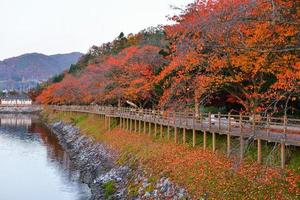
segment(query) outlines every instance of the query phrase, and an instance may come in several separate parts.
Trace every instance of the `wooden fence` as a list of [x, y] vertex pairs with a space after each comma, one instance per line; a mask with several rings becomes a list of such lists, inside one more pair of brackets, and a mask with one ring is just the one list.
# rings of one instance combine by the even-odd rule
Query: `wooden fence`
[[[202, 133], [203, 141], [203, 148], [207, 148], [207, 140], [208, 134], [211, 134], [212, 140], [212, 150], [216, 151], [216, 134], [227, 135], [227, 154], [230, 155], [232, 150], [231, 145], [232, 141], [232, 137], [240, 137], [240, 157], [243, 158], [245, 142], [246, 139], [252, 139], [257, 141], [257, 162], [262, 163], [262, 141], [274, 142], [280, 144], [281, 167], [284, 168], [285, 164], [285, 145], [300, 146], [300, 119], [292, 119], [285, 117], [280, 118], [276, 117], [252, 115], [241, 115], [223, 114], [201, 113], [197, 114], [193, 112], [170, 112], [158, 110], [143, 109], [116, 107], [90, 106], [51, 106], [50, 108], [54, 110], [89, 113], [102, 115], [104, 116], [106, 128], [110, 129], [111, 118], [115, 118], [119, 119], [119, 127], [131, 131], [147, 133], [154, 132], [155, 135], [160, 134], [160, 137], [163, 137], [163, 128], [167, 126], [167, 137], [170, 138], [170, 129], [173, 128], [174, 132], [174, 141], [178, 143], [178, 130], [182, 128], [182, 141], [186, 144], [186, 130], [192, 130], [192, 145], [196, 147], [196, 137], [199, 137], [198, 131]], [[148, 131], [146, 129], [148, 122]]]

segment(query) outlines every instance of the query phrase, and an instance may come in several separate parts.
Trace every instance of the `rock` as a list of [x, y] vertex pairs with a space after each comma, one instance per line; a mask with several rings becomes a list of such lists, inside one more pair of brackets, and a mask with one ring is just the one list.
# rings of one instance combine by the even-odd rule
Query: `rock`
[[[173, 200], [182, 198], [189, 199], [188, 195], [184, 189], [177, 186], [165, 177], [160, 178], [154, 183], [149, 183], [147, 172], [141, 167], [132, 171], [127, 165], [120, 166], [116, 165], [115, 162], [117, 158], [117, 153], [103, 144], [96, 142], [87, 136], [80, 133], [79, 129], [69, 124], [66, 124], [62, 122], [56, 122], [49, 126], [50, 130], [55, 134], [62, 146], [69, 155], [73, 165], [79, 170], [79, 177], [82, 182], [87, 184], [91, 190], [91, 196], [90, 200], [94, 200], [107, 199], [104, 195], [105, 191], [105, 184], [113, 180], [115, 192], [112, 194], [111, 199], [175, 199]], [[135, 184], [137, 196], [129, 198], [127, 190], [129, 184]]]
[[146, 198], [150, 198], [151, 197], [151, 193], [150, 192], [146, 192], [144, 196]]

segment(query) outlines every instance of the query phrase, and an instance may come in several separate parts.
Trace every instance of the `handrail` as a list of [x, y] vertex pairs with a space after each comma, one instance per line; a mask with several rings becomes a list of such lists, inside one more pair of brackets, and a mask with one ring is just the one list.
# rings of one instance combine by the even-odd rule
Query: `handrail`
[[243, 127], [252, 126], [252, 131], [254, 131], [258, 128], [272, 129], [289, 131], [290, 130], [300, 131], [300, 120], [284, 117], [281, 118], [277, 117], [271, 117], [269, 116], [265, 117], [245, 115], [233, 115], [229, 113], [228, 114], [212, 113], [200, 113], [197, 115], [192, 112], [180, 112], [168, 111], [156, 110], [121, 107], [97, 106], [49, 106], [53, 109], [59, 110], [78, 111], [83, 111], [95, 113], [99, 113], [116, 116], [130, 116], [144, 120], [153, 120], [164, 121], [166, 120], [174, 124], [175, 123], [179, 125], [191, 125], [190, 121], [194, 120], [196, 124], [200, 124], [201, 127], [206, 127], [207, 129], [211, 129], [216, 126], [218, 130], [224, 129], [224, 125], [226, 127], [228, 132], [239, 124], [243, 124]]

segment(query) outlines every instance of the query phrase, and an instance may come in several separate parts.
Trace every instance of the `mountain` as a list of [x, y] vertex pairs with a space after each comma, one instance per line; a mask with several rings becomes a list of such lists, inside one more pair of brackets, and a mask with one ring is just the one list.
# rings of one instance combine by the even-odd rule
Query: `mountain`
[[0, 62], [0, 89], [6, 88], [11, 89], [18, 89], [31, 87], [35, 86], [37, 82], [44, 81], [55, 75], [60, 73], [67, 69], [69, 69], [70, 65], [76, 63], [82, 54], [78, 52], [71, 52], [73, 53], [50, 55], [50, 56], [38, 53], [34, 53], [26, 54], [16, 57], [6, 59]]

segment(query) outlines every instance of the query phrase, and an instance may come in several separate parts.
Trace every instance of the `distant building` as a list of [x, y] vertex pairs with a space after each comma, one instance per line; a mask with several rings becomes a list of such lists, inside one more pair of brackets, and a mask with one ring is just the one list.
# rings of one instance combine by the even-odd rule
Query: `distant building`
[[32, 101], [27, 95], [23, 94], [7, 94], [2, 97], [1, 98], [1, 105], [16, 106], [20, 106], [31, 105], [32, 103]]

